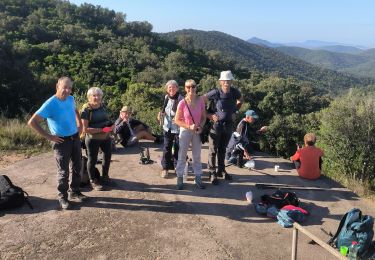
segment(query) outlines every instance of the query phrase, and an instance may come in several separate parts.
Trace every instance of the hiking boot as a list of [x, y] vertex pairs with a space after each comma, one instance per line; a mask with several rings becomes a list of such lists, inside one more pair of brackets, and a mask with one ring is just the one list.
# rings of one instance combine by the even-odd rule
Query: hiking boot
[[177, 189], [179, 190], [183, 190], [183, 177], [177, 177]]
[[216, 172], [210, 172], [210, 180], [213, 185], [217, 185], [219, 184], [219, 180], [217, 179]]
[[225, 170], [223, 171], [224, 179], [229, 181], [233, 179], [231, 175], [229, 174], [228, 174]]
[[70, 199], [78, 202], [82, 202], [88, 199], [88, 197], [84, 195], [79, 191], [75, 191], [75, 192], [72, 191], [68, 194], [70, 195]]
[[70, 208], [70, 204], [67, 198], [60, 198], [58, 199], [61, 209], [66, 210]]
[[168, 170], [162, 170], [161, 173], [161, 177], [164, 178], [168, 178]]
[[110, 179], [108, 175], [105, 175], [101, 177], [101, 181], [103, 185], [109, 185], [110, 183]]
[[102, 191], [103, 190], [103, 186], [101, 185], [100, 184], [98, 180], [96, 179], [91, 181], [91, 185], [93, 189], [94, 190], [98, 191]]
[[199, 189], [205, 189], [205, 187], [202, 182], [201, 176], [195, 176], [195, 181], [194, 181], [196, 185]]
[[216, 176], [222, 178], [223, 177], [223, 173], [221, 172], [217, 172]]

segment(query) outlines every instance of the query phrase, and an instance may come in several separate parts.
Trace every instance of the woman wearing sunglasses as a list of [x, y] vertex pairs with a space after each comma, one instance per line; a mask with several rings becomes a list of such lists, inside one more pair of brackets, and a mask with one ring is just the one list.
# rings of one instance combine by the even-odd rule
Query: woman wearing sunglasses
[[204, 99], [196, 94], [196, 84], [194, 80], [190, 79], [185, 82], [185, 87], [186, 95], [184, 99], [179, 102], [176, 113], [175, 120], [176, 124], [180, 127], [178, 160], [176, 168], [177, 180], [177, 188], [182, 191], [183, 187], [183, 175], [186, 164], [186, 157], [190, 143], [192, 147], [192, 154], [193, 160], [192, 165], [195, 175], [195, 183], [199, 189], [205, 189], [201, 179], [202, 172], [201, 155], [201, 145], [200, 134], [206, 118]]

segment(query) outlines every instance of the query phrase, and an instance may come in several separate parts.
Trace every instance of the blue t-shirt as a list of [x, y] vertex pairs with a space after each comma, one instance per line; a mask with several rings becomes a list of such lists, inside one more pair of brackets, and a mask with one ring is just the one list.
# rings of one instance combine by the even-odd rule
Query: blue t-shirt
[[232, 121], [232, 115], [236, 112], [237, 108], [236, 103], [237, 105], [237, 100], [241, 99], [241, 94], [239, 90], [233, 87], [230, 87], [230, 91], [228, 93], [224, 93], [221, 88], [219, 89], [214, 89], [210, 91], [206, 94], [206, 97], [211, 100], [216, 100], [216, 113], [215, 113], [218, 117], [220, 122], [221, 121]]
[[60, 100], [54, 95], [46, 101], [44, 103], [36, 112], [36, 114], [47, 120], [48, 126], [51, 134], [63, 137], [64, 136], [70, 136], [78, 132], [76, 120], [75, 105], [74, 96], [68, 96], [64, 101]]

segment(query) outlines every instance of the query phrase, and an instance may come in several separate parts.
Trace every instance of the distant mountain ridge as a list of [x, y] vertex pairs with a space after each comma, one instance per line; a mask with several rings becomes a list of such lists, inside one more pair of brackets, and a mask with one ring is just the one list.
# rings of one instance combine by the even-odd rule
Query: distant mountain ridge
[[296, 47], [305, 48], [313, 50], [325, 50], [334, 52], [355, 54], [359, 53], [368, 48], [363, 46], [343, 44], [344, 43], [330, 42], [315, 40], [308, 40], [301, 42], [278, 43], [275, 43], [255, 37], [248, 39], [247, 41], [251, 43], [265, 46], [275, 48], [283, 46]]
[[[294, 43], [296, 45], [308, 46], [311, 48], [307, 48], [292, 46], [287, 46], [287, 44], [271, 43], [271, 42], [257, 38], [252, 38], [248, 40], [256, 44], [276, 49], [286, 54], [323, 68], [335, 70], [339, 72], [348, 73], [357, 76], [375, 78], [375, 48], [371, 49], [363, 50], [357, 47], [351, 46], [333, 45], [337, 43], [317, 41], [305, 41], [304, 44]], [[318, 46], [321, 44], [330, 44], [332, 45]], [[287, 43], [292, 45], [293, 43]]]
[[361, 84], [368, 85], [368, 79], [360, 79], [333, 71], [321, 68], [292, 57], [272, 48], [267, 47], [257, 44], [253, 44], [230, 35], [216, 31], [204, 31], [188, 29], [184, 30], [161, 34], [160, 35], [168, 40], [176, 41], [180, 37], [187, 37], [191, 39], [191, 43], [194, 48], [201, 49], [207, 52], [212, 51], [219, 51], [224, 56], [234, 60], [238, 64], [243, 67], [252, 68], [269, 73], [276, 73], [284, 77], [291, 76], [303, 80], [317, 83], [318, 87], [334, 90], [334, 89], [347, 88], [354, 85]]

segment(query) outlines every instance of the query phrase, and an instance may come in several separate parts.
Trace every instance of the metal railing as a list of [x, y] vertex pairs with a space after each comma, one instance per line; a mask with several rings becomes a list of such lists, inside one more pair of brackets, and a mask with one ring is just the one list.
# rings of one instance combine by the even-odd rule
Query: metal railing
[[313, 234], [297, 223], [295, 222], [293, 225], [293, 230], [292, 249], [292, 255], [291, 260], [296, 260], [297, 258], [298, 231], [300, 231], [309, 237], [323, 248], [333, 255], [339, 259], [344, 260], [348, 259], [342, 255], [336, 250], [325, 242], [320, 239]]

